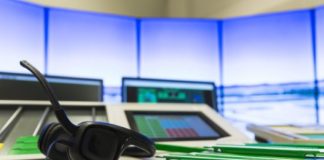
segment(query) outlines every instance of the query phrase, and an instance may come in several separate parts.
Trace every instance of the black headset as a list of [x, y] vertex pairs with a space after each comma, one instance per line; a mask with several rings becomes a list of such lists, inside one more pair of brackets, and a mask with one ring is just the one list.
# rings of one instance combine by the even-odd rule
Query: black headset
[[59, 123], [52, 123], [43, 128], [38, 143], [38, 147], [42, 153], [52, 160], [117, 160], [122, 154], [125, 155], [139, 157], [152, 157], [155, 153], [155, 146], [153, 141], [138, 132], [115, 125], [102, 122], [83, 122], [78, 125], [74, 125], [68, 118], [65, 112], [59, 103], [52, 89], [42, 74], [34, 67], [26, 61], [20, 61], [20, 64], [31, 72], [38, 80], [49, 97], [51, 104]]

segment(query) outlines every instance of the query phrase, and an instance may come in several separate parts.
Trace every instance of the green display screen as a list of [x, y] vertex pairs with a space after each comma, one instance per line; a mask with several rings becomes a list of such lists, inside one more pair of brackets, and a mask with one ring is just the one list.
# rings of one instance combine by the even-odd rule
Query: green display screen
[[215, 86], [213, 82], [201, 82], [187, 81], [165, 80], [149, 79], [131, 78], [125, 77], [127, 78], [123, 78], [122, 95], [122, 101], [125, 102], [150, 103], [178, 103], [201, 104], [206, 104], [213, 108], [217, 110], [217, 106], [216, 91]]
[[141, 133], [155, 140], [183, 140], [206, 139], [215, 139], [228, 135], [222, 129], [212, 122], [204, 115], [198, 112], [136, 112], [126, 111], [127, 117], [132, 129], [136, 130]]
[[138, 91], [137, 102], [142, 103], [150, 103], [165, 102], [194, 103], [203, 103], [205, 102], [204, 93], [203, 91], [195, 90], [176, 89], [168, 88], [139, 88]]

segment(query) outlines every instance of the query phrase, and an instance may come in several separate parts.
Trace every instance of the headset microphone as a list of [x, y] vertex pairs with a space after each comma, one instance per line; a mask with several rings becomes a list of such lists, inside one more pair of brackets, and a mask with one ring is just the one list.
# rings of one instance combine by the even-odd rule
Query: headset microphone
[[77, 128], [68, 118], [66, 114], [60, 105], [58, 100], [52, 89], [49, 85], [44, 77], [38, 70], [29, 63], [26, 61], [24, 60], [19, 63], [25, 68], [29, 70], [38, 80], [42, 86], [42, 87], [47, 94], [48, 98], [49, 98], [52, 105], [52, 109], [53, 109], [58, 120], [63, 126], [65, 129], [71, 133], [73, 133], [75, 132]]
[[43, 128], [43, 129], [38, 142], [38, 147], [42, 153], [52, 160], [117, 160], [121, 154], [139, 157], [152, 157], [155, 153], [155, 146], [153, 141], [138, 132], [115, 125], [102, 122], [83, 122], [78, 125], [74, 125], [68, 118], [60, 104], [52, 89], [42, 74], [34, 67], [25, 60], [19, 62], [23, 67], [29, 70], [37, 79], [41, 84], [43, 88], [50, 100], [51, 104], [59, 123], [53, 123]]

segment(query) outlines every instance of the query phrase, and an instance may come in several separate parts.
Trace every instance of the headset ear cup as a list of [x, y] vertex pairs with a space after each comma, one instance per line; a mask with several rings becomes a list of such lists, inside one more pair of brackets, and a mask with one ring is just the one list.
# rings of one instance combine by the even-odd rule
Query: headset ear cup
[[55, 129], [59, 124], [57, 123], [52, 123], [50, 124], [49, 124], [44, 127], [43, 128], [40, 135], [38, 143], [38, 147], [43, 154], [46, 154], [47, 153], [47, 149], [51, 142], [49, 142], [49, 136], [50, 138], [52, 134], [51, 134], [54, 128]]
[[40, 135], [40, 137], [38, 143], [38, 147], [42, 153], [46, 155], [48, 152], [49, 147], [51, 146], [53, 142], [64, 139], [69, 139], [70, 137], [69, 135], [59, 123], [52, 123], [44, 127]]
[[69, 155], [69, 150], [72, 144], [70, 142], [62, 140], [57, 140], [50, 144], [47, 151], [46, 156], [52, 160], [70, 160]]

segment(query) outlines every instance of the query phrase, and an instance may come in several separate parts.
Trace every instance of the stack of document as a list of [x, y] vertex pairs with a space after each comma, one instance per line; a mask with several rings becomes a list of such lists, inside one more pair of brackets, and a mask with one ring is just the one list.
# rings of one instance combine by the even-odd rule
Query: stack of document
[[286, 125], [282, 125], [264, 126], [252, 124], [247, 125], [247, 129], [254, 133], [257, 138], [269, 142], [273, 142], [300, 143], [323, 143], [324, 145], [324, 127], [322, 126], [306, 126]]
[[[160, 144], [156, 144], [158, 150], [164, 150], [175, 153], [171, 153], [158, 155], [158, 157], [163, 158], [175, 160], [187, 160], [191, 159], [208, 160], [221, 160], [234, 159], [241, 160], [239, 159], [254, 160], [293, 160], [316, 159], [324, 159], [324, 145], [312, 145], [308, 144], [304, 145], [300, 144], [261, 144], [255, 143], [257, 144], [233, 145], [217, 145], [209, 147], [203, 148], [198, 148], [179, 146], [175, 146]], [[204, 151], [198, 151], [202, 149]]]

